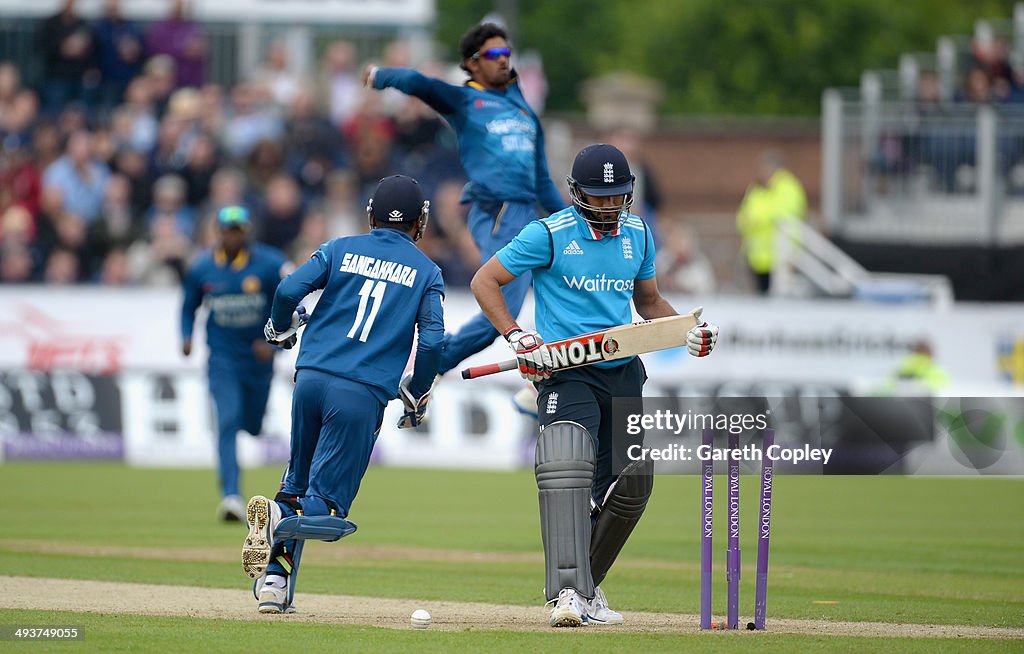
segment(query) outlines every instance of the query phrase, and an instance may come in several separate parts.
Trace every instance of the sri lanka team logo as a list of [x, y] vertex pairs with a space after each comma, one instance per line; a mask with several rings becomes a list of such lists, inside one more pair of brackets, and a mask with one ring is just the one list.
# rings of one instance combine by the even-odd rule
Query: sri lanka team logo
[[242, 282], [242, 289], [245, 294], [253, 294], [259, 292], [261, 288], [261, 283], [259, 277], [253, 275], [249, 275], [244, 278]]

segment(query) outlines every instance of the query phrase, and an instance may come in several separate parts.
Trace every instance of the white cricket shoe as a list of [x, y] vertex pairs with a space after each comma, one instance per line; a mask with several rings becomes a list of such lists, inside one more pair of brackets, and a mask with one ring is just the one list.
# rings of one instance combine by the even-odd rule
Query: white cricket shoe
[[573, 588], [565, 588], [560, 591], [556, 600], [552, 600], [554, 605], [550, 612], [549, 623], [552, 627], [579, 627], [587, 625], [587, 604]]
[[238, 495], [229, 495], [223, 497], [217, 509], [217, 518], [222, 521], [231, 522], [244, 522], [246, 509], [243, 499]]
[[258, 612], [266, 614], [277, 614], [294, 612], [294, 608], [288, 603], [288, 586], [291, 578], [278, 575], [267, 575], [260, 586], [257, 595], [258, 603]]
[[242, 550], [242, 562], [245, 573], [251, 578], [255, 579], [264, 574], [270, 561], [274, 530], [281, 519], [281, 511], [277, 503], [263, 496], [255, 496], [250, 499], [246, 508], [246, 519], [249, 529]]
[[606, 596], [600, 587], [595, 587], [595, 596], [591, 601], [587, 603], [586, 615], [589, 623], [603, 625], [624, 623], [623, 616], [609, 607]]
[[537, 404], [538, 398], [538, 391], [532, 383], [529, 383], [515, 393], [512, 399], [512, 403], [518, 412], [534, 419], [538, 419], [538, 408]]

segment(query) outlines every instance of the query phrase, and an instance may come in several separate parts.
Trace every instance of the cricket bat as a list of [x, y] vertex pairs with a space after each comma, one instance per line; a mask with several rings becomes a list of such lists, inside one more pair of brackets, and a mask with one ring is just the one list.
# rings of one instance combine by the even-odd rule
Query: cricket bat
[[[603, 361], [611, 361], [636, 355], [685, 345], [688, 331], [698, 324], [698, 316], [703, 308], [697, 308], [689, 313], [635, 322], [577, 336], [547, 344], [551, 354], [554, 371], [580, 367]], [[518, 370], [517, 359], [471, 367], [462, 370], [462, 379], [472, 379], [509, 370]]]

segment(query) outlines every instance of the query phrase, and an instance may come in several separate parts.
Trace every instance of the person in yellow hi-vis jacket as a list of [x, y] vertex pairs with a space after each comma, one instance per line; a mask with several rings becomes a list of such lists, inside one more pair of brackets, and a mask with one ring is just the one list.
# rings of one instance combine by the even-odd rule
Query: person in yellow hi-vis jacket
[[743, 249], [746, 255], [748, 264], [755, 277], [758, 289], [762, 294], [768, 291], [770, 284], [770, 276], [775, 260], [776, 227], [782, 220], [802, 220], [806, 217], [807, 203], [804, 188], [795, 175], [783, 166], [783, 159], [780, 152], [772, 150], [764, 153], [761, 158], [757, 180], [749, 186], [737, 213], [737, 227], [743, 241]]
[[884, 390], [891, 394], [900, 388], [906, 389], [913, 388], [924, 390], [934, 393], [940, 393], [950, 385], [951, 379], [949, 373], [936, 362], [934, 356], [931, 344], [924, 340], [918, 340], [912, 346], [910, 353], [903, 358], [888, 379]]

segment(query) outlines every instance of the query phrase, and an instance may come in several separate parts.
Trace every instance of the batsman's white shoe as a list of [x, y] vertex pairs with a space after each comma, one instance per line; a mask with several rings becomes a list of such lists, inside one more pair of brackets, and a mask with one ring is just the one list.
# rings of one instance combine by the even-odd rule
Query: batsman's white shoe
[[294, 609], [288, 602], [288, 585], [290, 578], [277, 575], [267, 575], [257, 593], [259, 613], [268, 614], [294, 613]]
[[274, 530], [281, 519], [281, 511], [277, 503], [263, 496], [255, 496], [250, 499], [246, 508], [246, 519], [249, 529], [242, 550], [242, 562], [245, 573], [251, 578], [255, 579], [264, 574], [270, 561]]
[[515, 394], [512, 399], [512, 403], [518, 412], [529, 417], [536, 419], [538, 418], [538, 409], [537, 404], [538, 396], [538, 392], [532, 383], [528, 383]]
[[587, 608], [586, 612], [588, 623], [601, 625], [618, 624], [623, 623], [623, 615], [609, 608], [606, 596], [600, 587], [595, 587], [595, 597], [587, 603]]
[[223, 497], [217, 509], [217, 518], [222, 521], [231, 522], [241, 522], [245, 520], [246, 508], [242, 497], [238, 495], [230, 495]]
[[550, 612], [549, 623], [552, 627], [580, 627], [587, 625], [587, 603], [573, 588], [566, 588], [561, 590]]

